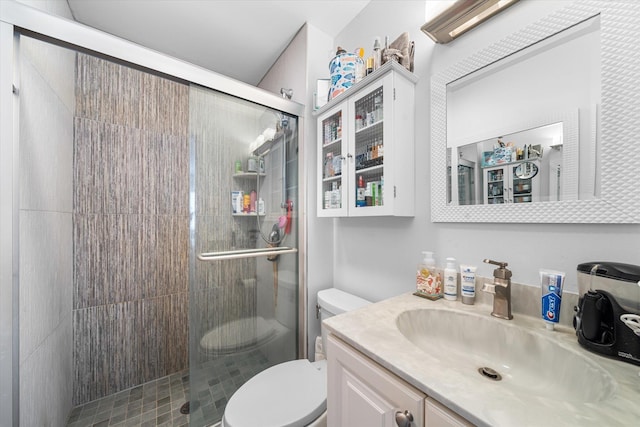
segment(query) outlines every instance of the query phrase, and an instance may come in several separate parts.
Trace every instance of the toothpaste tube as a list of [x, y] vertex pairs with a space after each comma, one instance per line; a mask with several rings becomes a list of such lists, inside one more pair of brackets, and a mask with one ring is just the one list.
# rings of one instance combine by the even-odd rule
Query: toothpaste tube
[[542, 317], [546, 324], [546, 328], [550, 330], [554, 330], [554, 324], [559, 322], [561, 302], [562, 290], [564, 282], [565, 273], [563, 272], [548, 270], [540, 270], [540, 278], [542, 293]]

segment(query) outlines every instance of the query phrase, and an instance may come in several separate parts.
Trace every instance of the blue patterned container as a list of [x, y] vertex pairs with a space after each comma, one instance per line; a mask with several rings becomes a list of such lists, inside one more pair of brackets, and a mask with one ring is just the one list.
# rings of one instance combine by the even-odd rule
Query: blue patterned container
[[329, 99], [332, 99], [339, 95], [354, 84], [356, 80], [356, 66], [358, 61], [362, 63], [362, 59], [358, 55], [351, 53], [343, 53], [334, 57], [331, 61], [329, 66], [330, 70], [331, 82], [329, 93]]

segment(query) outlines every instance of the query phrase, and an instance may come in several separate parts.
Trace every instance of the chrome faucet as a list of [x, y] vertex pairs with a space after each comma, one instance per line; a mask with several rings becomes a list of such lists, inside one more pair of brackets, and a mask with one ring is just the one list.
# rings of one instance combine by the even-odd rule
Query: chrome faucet
[[493, 304], [493, 310], [491, 315], [496, 317], [509, 320], [513, 318], [511, 311], [511, 280], [512, 272], [505, 267], [509, 264], [505, 262], [499, 262], [488, 259], [484, 259], [485, 264], [486, 263], [492, 264], [500, 266], [493, 271], [494, 279], [492, 283], [488, 282], [483, 284], [482, 291], [493, 294], [494, 295]]

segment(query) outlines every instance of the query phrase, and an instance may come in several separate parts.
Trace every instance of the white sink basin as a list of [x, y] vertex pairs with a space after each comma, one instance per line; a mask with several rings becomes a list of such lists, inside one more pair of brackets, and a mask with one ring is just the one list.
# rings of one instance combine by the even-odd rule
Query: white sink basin
[[[469, 376], [475, 376], [481, 380], [494, 383], [499, 391], [507, 391], [536, 399], [553, 399], [560, 402], [593, 403], [605, 400], [613, 394], [616, 388], [616, 381], [598, 365], [572, 349], [565, 347], [544, 336], [556, 332], [530, 330], [507, 321], [469, 312], [438, 309], [417, 309], [403, 312], [396, 317], [396, 325], [402, 335], [428, 355], [438, 360], [447, 369], [452, 369]], [[485, 366], [497, 372], [501, 377], [499, 382], [477, 371]]]

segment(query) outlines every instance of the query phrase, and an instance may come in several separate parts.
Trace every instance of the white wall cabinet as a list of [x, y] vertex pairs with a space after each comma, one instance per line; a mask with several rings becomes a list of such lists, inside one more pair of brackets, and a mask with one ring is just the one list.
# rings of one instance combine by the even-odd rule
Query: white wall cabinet
[[327, 340], [328, 379], [327, 402], [328, 426], [371, 427], [469, 427], [473, 425], [438, 402], [428, 397], [421, 391], [404, 381], [330, 333]]
[[[540, 193], [539, 174], [537, 173], [539, 166], [538, 162], [528, 161], [524, 162], [516, 162], [496, 167], [483, 168], [484, 192], [484, 204], [527, 203], [540, 201]], [[516, 170], [522, 170], [535, 167], [536, 172], [533, 176], [526, 178], [519, 178], [516, 174]]]
[[415, 171], [414, 142], [414, 88], [417, 77], [394, 62], [389, 62], [330, 102], [317, 112], [318, 168], [317, 172], [318, 192], [318, 216], [325, 217], [358, 216], [414, 216]]

